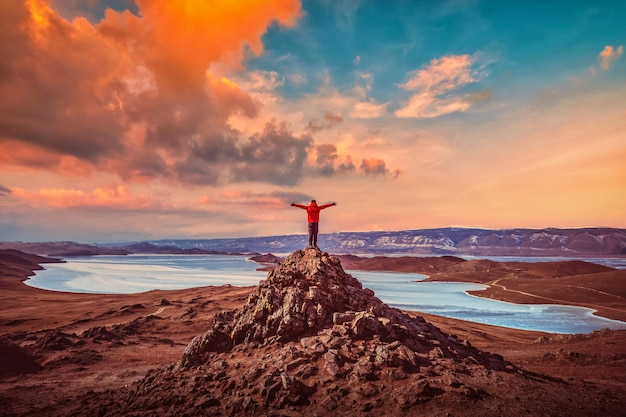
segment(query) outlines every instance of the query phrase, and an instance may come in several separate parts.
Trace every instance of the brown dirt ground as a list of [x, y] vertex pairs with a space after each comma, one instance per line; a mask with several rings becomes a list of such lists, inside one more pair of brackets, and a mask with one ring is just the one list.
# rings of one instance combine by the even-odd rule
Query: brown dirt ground
[[[252, 288], [224, 286], [171, 291], [157, 291], [128, 295], [100, 295], [63, 293], [32, 288], [21, 283], [31, 271], [27, 266], [5, 265], [0, 270], [0, 343], [17, 346], [44, 368], [34, 373], [0, 373], [0, 415], [46, 415], [36, 412], [46, 406], [67, 402], [84, 393], [124, 387], [139, 380], [151, 369], [178, 361], [192, 338], [205, 332], [215, 312], [241, 307]], [[503, 328], [419, 313], [409, 313], [422, 316], [444, 331], [468, 340], [480, 349], [499, 354], [521, 368], [592, 388], [619, 403], [626, 405], [626, 331], [600, 331], [587, 335], [560, 335]], [[453, 265], [456, 269], [431, 275], [432, 279], [457, 280], [490, 283], [492, 290], [480, 295], [516, 302], [537, 300], [598, 307], [602, 314], [612, 318], [626, 319], [626, 271], [599, 271], [586, 265], [570, 265], [572, 270], [563, 272], [547, 265], [536, 266], [465, 262]], [[0, 365], [11, 359], [5, 355]]]

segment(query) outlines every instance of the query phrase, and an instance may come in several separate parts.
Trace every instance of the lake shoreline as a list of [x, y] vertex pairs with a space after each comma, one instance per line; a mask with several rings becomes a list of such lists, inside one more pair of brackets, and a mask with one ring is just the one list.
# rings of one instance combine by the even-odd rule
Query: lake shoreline
[[[485, 290], [467, 292], [473, 296], [518, 304], [553, 304], [591, 308], [596, 316], [626, 322], [626, 271], [577, 259], [535, 262], [500, 262], [484, 259], [474, 259], [470, 260], [448, 255], [438, 257], [426, 256], [422, 257], [404, 256], [377, 256], [337, 255], [346, 270], [354, 270], [384, 272], [404, 272], [424, 274], [429, 277], [422, 281], [453, 282], [468, 282], [487, 285]], [[271, 262], [278, 262], [282, 258], [267, 254], [256, 258], [266, 265], [262, 270], [272, 270]]]
[[[557, 305], [581, 307], [593, 311], [595, 317], [626, 322], [625, 284], [626, 270], [617, 270], [609, 267], [582, 261], [522, 262], [498, 262], [486, 260], [467, 260], [451, 256], [433, 257], [383, 257], [361, 257], [353, 255], [334, 255], [340, 260], [347, 270], [383, 273], [404, 273], [419, 274], [428, 277], [421, 282], [429, 282], [479, 284], [486, 288], [482, 290], [469, 290], [464, 293], [481, 299], [505, 302], [520, 305]], [[233, 277], [221, 267], [219, 273], [210, 270], [192, 271], [184, 276], [191, 281], [179, 286], [180, 277], [148, 284], [130, 279], [134, 271], [128, 270], [128, 279], [116, 283], [118, 277], [105, 275], [97, 281], [89, 281], [89, 289], [72, 290], [62, 283], [59, 288], [27, 283], [28, 286], [52, 289], [73, 293], [109, 294], [107, 288], [111, 285], [132, 286], [122, 292], [142, 292], [157, 288], [168, 290], [229, 283], [235, 285], [253, 285], [249, 279], [239, 279], [245, 274], [250, 278], [250, 271], [242, 272], [240, 266]], [[246, 262], [262, 265], [252, 275], [270, 271], [282, 258], [268, 254], [246, 258]], [[571, 330], [562, 330], [550, 327], [536, 326], [535, 329], [567, 333], [588, 331], [575, 325]], [[99, 262], [91, 266], [89, 261], [76, 270], [85, 273], [85, 266], [97, 271]], [[184, 265], [195, 266], [189, 263], [196, 255], [182, 256], [185, 260]], [[168, 270], [160, 270], [155, 275], [167, 277]], [[114, 263], [114, 257], [97, 258], [108, 260]], [[90, 278], [86, 277], [82, 280], [83, 287]], [[401, 305], [390, 298], [387, 302]], [[223, 273], [229, 279], [221, 280]], [[428, 313], [438, 314], [427, 308]], [[456, 314], [456, 318], [466, 318]], [[256, 275], [252, 282], [257, 282]], [[259, 280], [264, 278], [259, 274]], [[157, 257], [166, 255], [153, 255]]]
[[[254, 287], [220, 286], [112, 295], [69, 293], [37, 289], [24, 284], [37, 265], [11, 264], [3, 263], [0, 274], [0, 348], [3, 352], [0, 358], [0, 405], [8, 415], [23, 415], [48, 408], [63, 410], [63, 404], [70, 404], [90, 392], [103, 392], [135, 384], [153, 369], [177, 363], [191, 340], [211, 327], [214, 314], [239, 308], [245, 303]], [[481, 324], [416, 312], [404, 312], [412, 317], [422, 317], [446, 333], [465, 339], [477, 348], [501, 355], [517, 366], [565, 380], [571, 389], [591, 390], [597, 395], [613, 398], [626, 398], [622, 358], [626, 356], [626, 331], [605, 331], [582, 335], [560, 335]]]
[[498, 262], [481, 259], [468, 261], [454, 257], [425, 258], [403, 257], [385, 257], [363, 258], [351, 255], [341, 256], [339, 258], [346, 269], [370, 271], [409, 272], [424, 274], [429, 277], [423, 281], [456, 282], [468, 282], [487, 285], [485, 290], [469, 292], [475, 296], [518, 304], [555, 304], [585, 307], [595, 310], [600, 317], [626, 322], [626, 271], [579, 260], [534, 263], [528, 262]]

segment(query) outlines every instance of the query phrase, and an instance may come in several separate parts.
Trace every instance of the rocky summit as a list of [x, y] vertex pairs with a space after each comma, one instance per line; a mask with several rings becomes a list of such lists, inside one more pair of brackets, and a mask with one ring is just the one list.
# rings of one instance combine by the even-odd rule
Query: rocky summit
[[[503, 383], [518, 387], [536, 383], [544, 377], [530, 374], [513, 366], [501, 357], [478, 350], [468, 342], [443, 332], [420, 317], [412, 317], [386, 305], [356, 279], [344, 271], [339, 260], [315, 248], [295, 251], [281, 263], [254, 289], [241, 309], [219, 313], [213, 317], [212, 326], [207, 332], [194, 338], [185, 350], [180, 363], [150, 371], [142, 380], [125, 390], [96, 394], [79, 402], [76, 412], [102, 416], [133, 415], [219, 416], [244, 415], [350, 415], [452, 415], [478, 415], [502, 415], [503, 398], [496, 398], [495, 391], [501, 396]], [[506, 415], [528, 415], [530, 405], [518, 402], [506, 408]], [[538, 384], [550, 383], [547, 378]]]

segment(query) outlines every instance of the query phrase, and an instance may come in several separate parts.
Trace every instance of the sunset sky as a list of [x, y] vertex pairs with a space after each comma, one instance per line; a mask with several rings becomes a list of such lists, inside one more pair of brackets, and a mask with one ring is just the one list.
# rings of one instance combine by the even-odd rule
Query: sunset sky
[[488, 228], [626, 226], [626, 1], [520, 1], [192, 0], [8, 0], [0, 5], [0, 241], [43, 241], [116, 242], [168, 238], [210, 238], [306, 233], [306, 215], [289, 203], [338, 202], [321, 214], [320, 232], [396, 230], [457, 226]]

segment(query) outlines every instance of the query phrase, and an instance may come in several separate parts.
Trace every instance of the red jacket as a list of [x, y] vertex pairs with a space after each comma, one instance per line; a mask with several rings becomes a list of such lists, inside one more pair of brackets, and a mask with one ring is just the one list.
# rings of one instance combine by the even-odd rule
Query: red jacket
[[308, 214], [308, 223], [318, 223], [319, 219], [320, 211], [336, 204], [331, 203], [319, 206], [315, 203], [312, 203], [308, 206], [298, 204], [294, 204], [295, 207], [301, 208], [306, 210]]

